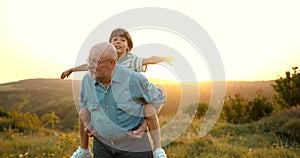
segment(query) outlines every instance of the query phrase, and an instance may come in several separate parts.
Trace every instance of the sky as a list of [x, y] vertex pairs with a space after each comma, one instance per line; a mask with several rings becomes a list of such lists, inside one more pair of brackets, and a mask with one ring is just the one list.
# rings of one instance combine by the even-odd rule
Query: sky
[[[219, 1], [215, 0], [209, 1], [187, 0], [138, 0], [118, 1], [114, 0], [104, 1], [76, 1], [67, 0], [63, 1], [53, 0], [40, 1], [36, 0], [0, 0], [0, 70], [1, 74], [0, 83], [4, 83], [33, 78], [59, 78], [61, 72], [78, 64], [77, 56], [82, 45], [91, 32], [104, 21], [120, 13], [137, 8], [150, 7], [156, 7], [170, 9], [187, 16], [197, 22], [207, 33], [215, 45], [222, 60], [226, 80], [243, 81], [251, 81], [274, 80], [283, 75], [285, 71], [290, 70], [292, 66], [300, 66], [300, 23], [299, 19], [300, 13], [300, 1], [283, 0], [279, 1], [271, 0], [260, 1], [256, 0], [247, 1], [235, 0]], [[196, 79], [202, 81], [211, 79], [209, 69], [203, 57], [197, 55], [197, 51], [184, 39], [171, 32], [151, 28], [153, 29], [142, 29], [131, 33], [136, 50], [131, 53], [138, 52], [138, 47], [150, 43], [156, 43], [168, 46], [168, 48], [184, 56], [184, 59], [190, 62], [193, 70], [201, 73], [196, 73]], [[147, 57], [154, 55], [163, 56], [176, 56], [172, 65], [162, 64], [149, 66], [145, 75], [149, 78], [157, 78], [176, 81], [176, 73], [171, 69], [182, 64], [181, 58], [171, 52], [167, 53], [161, 52], [148, 52], [137, 55]], [[133, 21], [129, 18], [128, 22]]]

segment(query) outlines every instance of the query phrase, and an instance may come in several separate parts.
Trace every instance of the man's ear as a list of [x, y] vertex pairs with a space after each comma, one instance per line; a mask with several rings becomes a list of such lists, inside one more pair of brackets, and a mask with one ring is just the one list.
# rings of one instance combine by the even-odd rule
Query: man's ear
[[111, 60], [110, 63], [113, 67], [114, 66], [117, 64], [116, 60]]

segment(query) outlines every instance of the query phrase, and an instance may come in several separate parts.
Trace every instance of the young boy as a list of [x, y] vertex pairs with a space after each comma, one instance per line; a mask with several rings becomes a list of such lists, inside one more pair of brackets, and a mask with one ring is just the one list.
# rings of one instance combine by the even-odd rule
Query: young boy
[[[140, 72], [145, 72], [148, 64], [156, 64], [162, 62], [166, 62], [170, 63], [173, 59], [172, 57], [159, 57], [155, 56], [148, 58], [143, 59], [134, 55], [129, 53], [133, 46], [133, 43], [130, 34], [125, 30], [121, 28], [117, 28], [112, 32], [110, 37], [109, 42], [113, 44], [116, 49], [118, 56], [118, 64], [122, 65], [135, 71]], [[161, 148], [160, 133], [160, 129], [156, 113], [160, 110], [156, 107], [151, 105], [145, 105], [145, 113], [146, 119], [137, 130], [128, 132], [128, 135], [133, 138], [137, 138], [142, 137], [138, 134], [144, 134], [141, 132], [145, 131], [146, 126], [148, 125], [153, 141], [154, 145], [154, 157], [158, 157], [162, 158], [166, 157], [165, 151]], [[86, 130], [89, 134], [93, 134], [93, 128], [89, 121], [90, 120], [89, 115], [89, 111], [86, 109], [82, 109], [79, 111], [80, 121], [80, 146], [73, 154], [71, 158], [91, 157], [90, 151], [88, 147], [88, 136]], [[61, 78], [62, 79], [69, 76], [72, 72], [81, 71], [88, 71], [87, 64], [84, 64], [67, 70], [62, 73]]]

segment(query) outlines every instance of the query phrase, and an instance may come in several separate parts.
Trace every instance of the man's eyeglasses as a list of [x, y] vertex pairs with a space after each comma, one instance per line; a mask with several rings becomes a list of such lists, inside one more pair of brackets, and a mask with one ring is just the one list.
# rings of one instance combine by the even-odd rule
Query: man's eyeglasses
[[97, 66], [107, 62], [109, 62], [113, 59], [109, 58], [108, 59], [104, 61], [100, 61], [100, 60], [97, 62], [94, 61], [88, 58], [87, 57], [86, 62], [89, 64], [97, 65]]

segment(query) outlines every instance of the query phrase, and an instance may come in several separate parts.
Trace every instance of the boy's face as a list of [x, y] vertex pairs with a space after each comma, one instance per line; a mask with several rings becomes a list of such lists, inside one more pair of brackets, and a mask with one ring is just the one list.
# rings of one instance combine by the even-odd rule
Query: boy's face
[[126, 51], [129, 50], [128, 43], [127, 39], [125, 37], [119, 36], [117, 36], [115, 37], [111, 40], [111, 42], [114, 46], [115, 47], [118, 54], [118, 55], [121, 54], [128, 52]]

